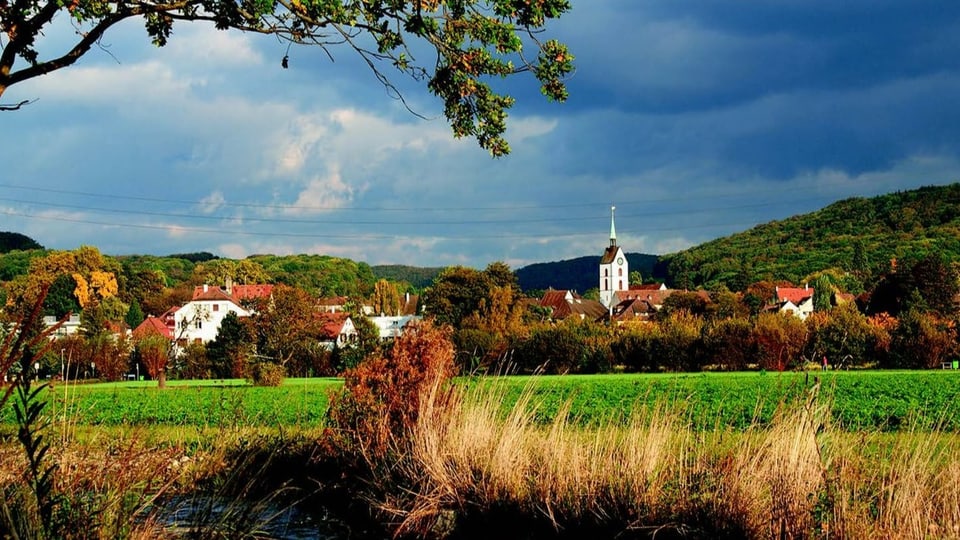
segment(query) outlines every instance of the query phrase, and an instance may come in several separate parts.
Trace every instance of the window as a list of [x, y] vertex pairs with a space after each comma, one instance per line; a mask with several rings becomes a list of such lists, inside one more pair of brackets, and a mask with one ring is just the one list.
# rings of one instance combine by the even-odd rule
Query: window
[[195, 328], [197, 329], [201, 329], [202, 327], [202, 321], [198, 319], [195, 323]]
[[212, 309], [213, 312], [218, 312], [219, 310], [219, 304], [215, 304], [217, 303], [213, 304]]
[[618, 269], [618, 276], [621, 277], [623, 276], [623, 268], [621, 267], [619, 268]]
[[617, 290], [624, 290], [623, 285], [623, 283], [621, 279], [619, 282], [619, 289]]
[[604, 279], [604, 290], [608, 290], [609, 289], [608, 280], [606, 279]]
[[604, 275], [605, 277], [609, 275], [609, 270], [608, 268], [604, 268]]

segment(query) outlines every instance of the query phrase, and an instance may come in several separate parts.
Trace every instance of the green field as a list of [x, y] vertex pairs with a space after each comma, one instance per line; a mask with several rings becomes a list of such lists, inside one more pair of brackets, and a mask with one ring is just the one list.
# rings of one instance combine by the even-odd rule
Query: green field
[[[571, 401], [571, 415], [577, 422], [588, 424], [623, 417], [635, 404], [663, 404], [686, 413], [693, 425], [707, 429], [722, 426], [738, 429], [768, 422], [781, 402], [796, 402], [819, 382], [821, 400], [828, 404], [836, 421], [846, 429], [875, 429], [894, 431], [938, 428], [947, 431], [960, 431], [960, 372], [932, 370], [928, 371], [871, 371], [788, 373], [724, 373], [463, 378], [457, 383], [472, 388], [499, 387], [507, 407], [524, 391], [532, 391], [538, 419], [550, 420], [565, 402]], [[52, 387], [49, 414], [83, 425], [132, 426], [264, 427], [275, 426], [310, 428], [321, 426], [330, 393], [341, 387], [340, 379], [288, 379], [281, 388], [253, 387], [240, 380], [214, 381], [171, 381], [167, 390], [158, 390], [153, 382], [126, 382]], [[10, 403], [1, 417], [4, 423], [13, 421]]]

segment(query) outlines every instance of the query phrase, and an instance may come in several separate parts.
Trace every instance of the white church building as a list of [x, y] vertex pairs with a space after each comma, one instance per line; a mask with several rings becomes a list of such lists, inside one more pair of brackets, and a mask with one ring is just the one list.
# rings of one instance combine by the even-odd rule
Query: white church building
[[610, 245], [605, 249], [599, 264], [599, 297], [601, 304], [609, 310], [618, 303], [617, 292], [629, 290], [629, 273], [628, 262], [622, 248], [617, 245], [614, 215], [616, 207], [611, 207]]

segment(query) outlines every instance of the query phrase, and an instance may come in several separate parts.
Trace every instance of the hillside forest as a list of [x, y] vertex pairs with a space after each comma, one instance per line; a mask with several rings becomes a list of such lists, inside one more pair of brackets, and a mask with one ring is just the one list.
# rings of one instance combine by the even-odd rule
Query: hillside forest
[[[38, 301], [43, 315], [59, 318], [80, 313], [83, 330], [52, 349], [60, 354], [44, 359], [48, 373], [56, 373], [65, 353], [79, 366], [96, 364], [98, 378], [120, 379], [157, 347], [138, 342], [122, 331], [190, 300], [195, 287], [205, 284], [274, 284], [274, 298], [247, 317], [226, 318], [215, 341], [191, 345], [171, 360], [167, 375], [174, 378], [225, 378], [262, 373], [266, 362], [287, 376], [334, 375], [375, 353], [382, 345], [364, 313], [392, 314], [404, 292], [420, 296], [419, 313], [451, 328], [460, 371], [583, 373], [622, 371], [781, 370], [821, 364], [825, 357], [831, 367], [936, 368], [957, 358], [960, 184], [863, 199], [844, 200], [815, 213], [774, 223], [660, 258], [651, 274], [665, 273], [667, 285], [675, 289], [652, 318], [611, 324], [607, 317], [558, 319], [537, 301], [540, 293], [521, 290], [517, 273], [498, 261], [481, 270], [464, 267], [429, 269], [397, 266], [377, 267], [346, 259], [317, 255], [254, 255], [242, 260], [221, 259], [210, 253], [110, 256], [89, 245], [70, 251], [46, 250], [22, 234], [6, 233], [7, 251], [0, 256], [0, 275], [6, 320], [22, 319]], [[320, 297], [344, 296], [359, 337], [354, 345], [330, 351], [315, 346], [321, 323], [314, 314]], [[815, 310], [806, 320], [772, 309], [777, 287], [809, 286]]]

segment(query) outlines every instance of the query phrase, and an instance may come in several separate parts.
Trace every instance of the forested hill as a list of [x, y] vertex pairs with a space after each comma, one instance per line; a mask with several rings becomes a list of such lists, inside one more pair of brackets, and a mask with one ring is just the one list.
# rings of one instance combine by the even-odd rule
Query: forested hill
[[26, 250], [43, 249], [45, 248], [33, 239], [20, 233], [14, 232], [5, 232], [0, 232], [0, 253], [7, 253], [16, 250]]
[[[601, 255], [595, 255], [560, 261], [532, 264], [515, 270], [520, 286], [524, 291], [537, 290], [544, 290], [549, 288], [574, 290], [581, 293], [590, 289], [598, 287], [598, 267]], [[649, 278], [659, 257], [654, 255], [635, 253], [626, 253], [630, 272], [639, 271], [644, 278]]]
[[681, 252], [662, 256], [655, 272], [674, 287], [715, 289], [722, 283], [732, 290], [742, 290], [746, 284], [765, 279], [783, 279], [798, 283], [814, 272], [835, 268], [866, 279], [888, 269], [892, 258], [905, 262], [918, 259], [931, 252], [939, 252], [948, 261], [960, 261], [960, 183], [944, 186], [928, 187], [870, 198], [853, 198], [840, 201], [815, 212], [761, 225], [745, 232], [708, 242]]
[[444, 269], [441, 267], [418, 267], [403, 265], [375, 265], [371, 267], [374, 276], [378, 279], [385, 279], [396, 282], [405, 282], [417, 289], [422, 289], [431, 285], [436, 277]]

